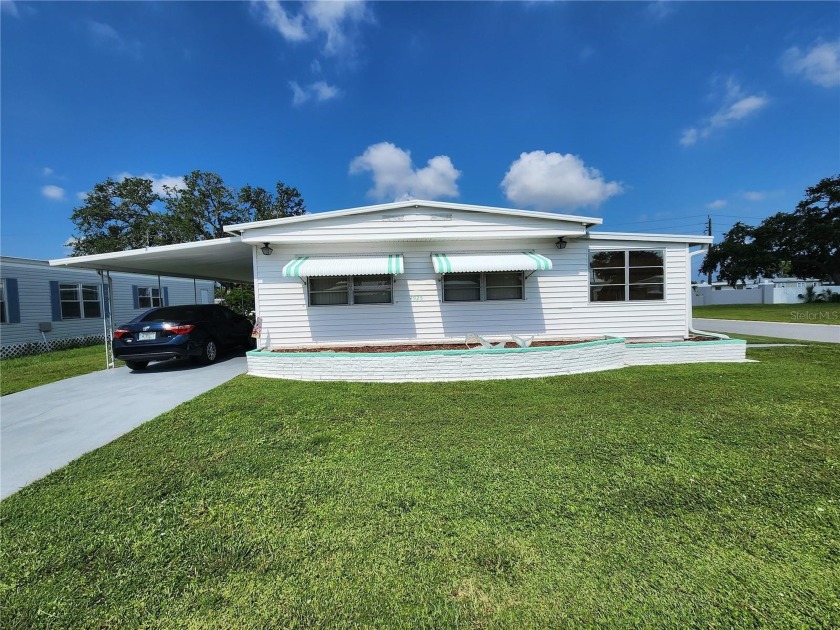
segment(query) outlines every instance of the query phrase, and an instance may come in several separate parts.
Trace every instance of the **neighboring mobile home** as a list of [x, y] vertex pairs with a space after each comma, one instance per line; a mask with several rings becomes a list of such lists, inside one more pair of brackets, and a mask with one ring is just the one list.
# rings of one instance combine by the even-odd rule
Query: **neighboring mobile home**
[[[65, 347], [72, 344], [104, 339], [104, 317], [107, 312], [107, 301], [103, 299], [103, 278], [94, 270], [53, 267], [46, 261], [0, 256], [0, 348], [3, 358], [31, 352], [34, 344], [40, 344], [43, 349]], [[152, 307], [170, 304], [212, 303], [214, 296], [214, 283], [210, 281], [120, 273], [110, 275], [114, 323], [118, 325], [126, 322]]]

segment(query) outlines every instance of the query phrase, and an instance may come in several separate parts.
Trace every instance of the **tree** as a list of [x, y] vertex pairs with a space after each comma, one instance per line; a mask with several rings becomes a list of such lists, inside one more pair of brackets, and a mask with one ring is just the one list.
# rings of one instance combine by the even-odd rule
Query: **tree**
[[180, 242], [186, 242], [206, 240], [227, 236], [223, 228], [226, 225], [240, 223], [247, 220], [247, 213], [237, 201], [236, 192], [225, 185], [221, 177], [215, 173], [196, 170], [185, 176], [183, 187], [166, 187], [165, 203], [173, 226]]
[[173, 237], [172, 229], [166, 216], [156, 211], [154, 206], [161, 199], [154, 191], [150, 180], [137, 177], [128, 177], [119, 182], [109, 178], [95, 185], [85, 197], [83, 206], [74, 209], [71, 219], [77, 227], [77, 234], [73, 240], [73, 256], [133, 249], [151, 245], [171, 244]]
[[276, 183], [276, 197], [261, 187], [253, 187], [246, 185], [239, 191], [238, 201], [249, 210], [249, 221], [259, 221], [269, 219], [302, 215], [306, 212], [305, 205], [302, 197], [296, 188], [286, 186], [281, 180]]
[[822, 279], [830, 278], [835, 284], [840, 284], [840, 175], [821, 180], [818, 184], [806, 190], [806, 196], [792, 213], [781, 212], [767, 218], [757, 227], [736, 223], [719, 244], [711, 246], [700, 269], [701, 273], [718, 272], [718, 278], [733, 285], [748, 278], [773, 276], [782, 273], [789, 273], [799, 278], [816, 277]]
[[127, 250], [148, 246], [172, 244], [205, 240], [227, 236], [223, 226], [244, 222], [300, 215], [306, 212], [304, 201], [298, 190], [277, 181], [275, 195], [262, 188], [245, 185], [239, 190], [226, 186], [219, 174], [195, 170], [183, 178], [183, 186], [165, 187], [163, 197], [154, 192], [152, 180], [132, 176], [119, 181], [109, 178], [95, 185], [85, 198], [83, 205], [75, 209], [71, 217], [78, 230], [72, 244], [74, 256]]
[[711, 246], [700, 269], [701, 273], [706, 274], [718, 269], [718, 279], [725, 281], [732, 286], [736, 286], [739, 282], [744, 283], [748, 277], [752, 277], [755, 262], [753, 258], [756, 249], [752, 246], [752, 227], [738, 221], [725, 235], [720, 244]]

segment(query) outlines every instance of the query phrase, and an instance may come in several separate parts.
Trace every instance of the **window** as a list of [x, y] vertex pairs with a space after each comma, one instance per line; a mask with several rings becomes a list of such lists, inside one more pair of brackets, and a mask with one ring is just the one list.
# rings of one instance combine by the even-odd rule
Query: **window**
[[137, 287], [137, 295], [138, 307], [146, 309], [155, 307], [159, 307], [163, 305], [161, 297], [161, 292], [159, 287]]
[[0, 279], [0, 323], [8, 323], [7, 304], [5, 288], [5, 279]]
[[521, 300], [524, 296], [524, 273], [520, 271], [512, 272], [455, 273], [443, 274], [443, 302], [459, 302], [505, 300]]
[[391, 304], [393, 300], [393, 277], [389, 275], [366, 275], [362, 276], [336, 276], [312, 277], [308, 278], [309, 302], [310, 306], [355, 305], [368, 304]]
[[643, 301], [664, 299], [664, 254], [662, 250], [608, 250], [608, 251], [590, 251], [590, 301]]
[[60, 283], [59, 288], [61, 315], [61, 319], [98, 318], [102, 316], [98, 285], [80, 284], [68, 284]]

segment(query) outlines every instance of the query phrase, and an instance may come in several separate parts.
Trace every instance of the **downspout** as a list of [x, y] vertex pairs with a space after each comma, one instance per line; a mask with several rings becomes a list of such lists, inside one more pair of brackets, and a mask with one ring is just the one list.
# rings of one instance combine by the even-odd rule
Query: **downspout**
[[719, 339], [730, 339], [730, 337], [724, 334], [720, 333], [699, 330], [692, 327], [693, 317], [693, 301], [691, 297], [692, 293], [691, 280], [691, 258], [697, 255], [706, 253], [708, 250], [708, 245], [703, 245], [699, 251], [689, 253], [688, 293], [687, 308], [689, 310], [688, 323], [688, 332], [693, 335], [706, 336]]

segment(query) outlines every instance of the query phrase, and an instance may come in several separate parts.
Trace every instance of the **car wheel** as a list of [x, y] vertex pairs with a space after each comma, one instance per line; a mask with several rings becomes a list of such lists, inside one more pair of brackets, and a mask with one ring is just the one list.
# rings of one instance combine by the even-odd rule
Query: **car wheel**
[[146, 369], [148, 365], [149, 361], [136, 361], [128, 360], [124, 362], [129, 369], [138, 371]]
[[202, 349], [202, 353], [199, 361], [204, 364], [210, 364], [215, 362], [218, 358], [219, 350], [217, 343], [214, 339], [210, 338], [205, 341]]

